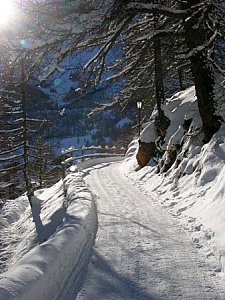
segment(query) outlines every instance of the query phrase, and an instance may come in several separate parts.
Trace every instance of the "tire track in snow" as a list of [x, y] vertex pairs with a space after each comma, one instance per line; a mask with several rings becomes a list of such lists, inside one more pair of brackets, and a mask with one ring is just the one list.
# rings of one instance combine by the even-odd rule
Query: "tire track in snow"
[[96, 243], [83, 287], [76, 299], [82, 300], [101, 299], [107, 300], [114, 299], [131, 299], [144, 300], [163, 299], [168, 300], [177, 299], [192, 300], [221, 299], [218, 294], [206, 267], [184, 231], [180, 229], [171, 216], [164, 211], [162, 207], [149, 198], [129, 182], [118, 168], [118, 163], [109, 165], [96, 167], [87, 177], [90, 188], [97, 196], [97, 204], [99, 216], [99, 226]]

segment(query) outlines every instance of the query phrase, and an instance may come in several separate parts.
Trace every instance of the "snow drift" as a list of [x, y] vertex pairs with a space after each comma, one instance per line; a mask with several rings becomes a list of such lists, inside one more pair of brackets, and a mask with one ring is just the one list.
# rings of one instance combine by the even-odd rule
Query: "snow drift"
[[[11, 268], [7, 272], [0, 274], [0, 298], [5, 300], [14, 299], [28, 300], [33, 299], [43, 300], [50, 299], [64, 299], [70, 296], [70, 292], [74, 296], [78, 290], [80, 280], [94, 242], [97, 229], [97, 217], [94, 198], [87, 188], [80, 174], [76, 172], [67, 176], [65, 184], [68, 186], [68, 192], [67, 203], [61, 204], [68, 207], [64, 210], [64, 214], [60, 225], [54, 234], [45, 242], [35, 247], [25, 255]], [[52, 188], [44, 192], [41, 196], [43, 201], [51, 199], [55, 192], [59, 196], [57, 193], [58, 184]], [[51, 216], [56, 212], [53, 202], [50, 206], [45, 208]], [[48, 230], [52, 227], [47, 226]]]

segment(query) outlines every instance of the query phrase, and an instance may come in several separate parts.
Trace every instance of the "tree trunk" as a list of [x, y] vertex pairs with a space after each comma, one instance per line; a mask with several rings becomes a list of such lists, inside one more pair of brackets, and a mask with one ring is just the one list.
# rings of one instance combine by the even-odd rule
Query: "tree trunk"
[[24, 176], [26, 187], [27, 195], [31, 208], [32, 206], [32, 197], [34, 194], [31, 181], [30, 176], [28, 169], [29, 161], [29, 156], [28, 127], [27, 123], [26, 104], [25, 84], [25, 76], [24, 65], [22, 61], [21, 68], [21, 85], [20, 87], [21, 91], [21, 95], [23, 114], [23, 133], [24, 153], [23, 155], [24, 159]]
[[[190, 52], [192, 51], [190, 59], [193, 78], [195, 86], [198, 104], [200, 115], [202, 119], [204, 136], [203, 142], [207, 143], [211, 138], [215, 132], [217, 132], [221, 125], [221, 118], [216, 115], [216, 106], [214, 96], [214, 87], [215, 83], [214, 78], [214, 71], [212, 65], [207, 58], [207, 48], [201, 50], [197, 47], [205, 45], [208, 40], [209, 36], [207, 26], [208, 25], [204, 23], [206, 18], [205, 15], [201, 20], [202, 12], [197, 12], [195, 7], [195, 12], [191, 17], [186, 19], [184, 23], [185, 39]], [[182, 4], [182, 8], [187, 9], [191, 9], [193, 5], [199, 4], [202, 1], [196, 0], [191, 0]]]
[[180, 88], [181, 91], [186, 89], [186, 83], [184, 75], [184, 70], [181, 68], [179, 68], [178, 71], [179, 82]]
[[[165, 116], [164, 112], [161, 107], [161, 104], [165, 102], [164, 88], [163, 77], [162, 63], [161, 48], [161, 42], [159, 37], [155, 36], [153, 41], [154, 45], [154, 62], [155, 82], [156, 103], [157, 105], [158, 115], [155, 121], [155, 125], [158, 131], [161, 136], [165, 136], [165, 132], [170, 123], [169, 119]], [[155, 20], [155, 25], [156, 23], [156, 18]]]

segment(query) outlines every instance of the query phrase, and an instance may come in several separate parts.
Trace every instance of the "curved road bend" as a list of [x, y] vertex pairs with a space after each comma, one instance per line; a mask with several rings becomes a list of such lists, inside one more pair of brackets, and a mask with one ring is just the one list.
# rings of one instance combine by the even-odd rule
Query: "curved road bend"
[[177, 226], [175, 221], [170, 215], [166, 213], [160, 205], [156, 205], [153, 201], [134, 186], [128, 180], [121, 172], [118, 163], [99, 164], [93, 169], [86, 171], [86, 179], [92, 191], [97, 197], [97, 203], [99, 223], [99, 227], [96, 242], [83, 286], [76, 299], [81, 300], [150, 300], [161, 299], [166, 300], [179, 299], [192, 300], [223, 299], [219, 295], [204, 262], [201, 258], [184, 231]]

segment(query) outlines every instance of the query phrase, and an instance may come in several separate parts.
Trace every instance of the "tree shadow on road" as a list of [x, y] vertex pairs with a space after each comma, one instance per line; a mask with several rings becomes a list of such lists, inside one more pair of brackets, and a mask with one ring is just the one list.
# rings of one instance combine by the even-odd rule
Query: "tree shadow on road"
[[[106, 216], [114, 217], [120, 219], [125, 223], [127, 223], [128, 220], [131, 223], [133, 223], [143, 228], [151, 231], [155, 234], [161, 236], [161, 233], [160, 233], [152, 228], [149, 227], [144, 224], [141, 223], [136, 221], [135, 220], [131, 218], [127, 218], [126, 216], [122, 215], [115, 214], [105, 213], [98, 211], [98, 214]], [[105, 227], [105, 224], [104, 225]]]
[[[93, 285], [93, 291], [95, 299], [114, 299], [145, 300], [159, 300], [159, 298], [150, 294], [141, 287], [137, 280], [129, 277], [123, 273], [119, 274], [108, 261], [103, 258], [96, 250], [93, 250], [93, 254], [89, 269], [91, 273], [92, 282], [88, 282], [88, 290], [92, 289], [92, 283]], [[87, 297], [88, 300], [92, 298]]]

